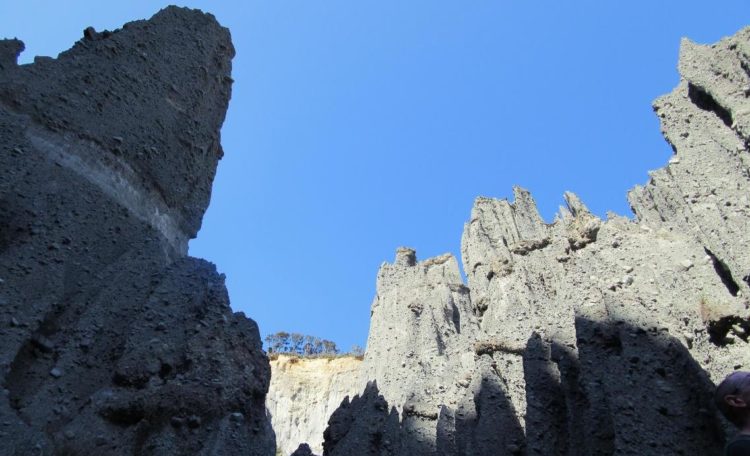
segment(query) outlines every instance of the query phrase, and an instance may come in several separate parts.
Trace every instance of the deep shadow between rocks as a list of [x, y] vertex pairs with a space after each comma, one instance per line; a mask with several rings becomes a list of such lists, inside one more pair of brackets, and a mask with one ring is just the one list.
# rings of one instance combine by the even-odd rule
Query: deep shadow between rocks
[[[370, 382], [361, 396], [355, 396], [351, 401], [347, 397], [330, 418], [329, 425], [324, 434], [324, 456], [364, 455], [369, 456], [402, 456], [413, 455], [436, 456], [462, 455], [485, 456], [504, 454], [524, 454], [524, 438], [523, 431], [502, 380], [494, 368], [494, 363], [488, 354], [480, 358], [477, 374], [464, 399], [455, 410], [443, 405], [439, 414], [426, 416], [405, 412], [401, 418], [395, 408], [389, 408], [387, 401], [379, 393], [376, 382]], [[302, 447], [295, 454], [308, 454], [307, 449]]]
[[535, 333], [528, 341], [524, 362], [527, 403], [527, 454], [552, 455], [666, 454], [683, 455], [722, 455], [724, 436], [712, 402], [713, 385], [706, 374], [681, 343], [665, 331], [641, 329], [624, 322], [599, 322], [580, 317], [576, 319], [577, 355], [573, 348], [546, 341]]
[[412, 455], [444, 456], [461, 455], [557, 455], [562, 456], [667, 454], [721, 456], [725, 436], [712, 399], [714, 386], [707, 375], [682, 344], [665, 330], [645, 329], [620, 321], [600, 322], [578, 316], [575, 321], [576, 345], [566, 346], [534, 334], [529, 338], [523, 358], [526, 399], [525, 432], [512, 405], [502, 375], [489, 354], [478, 357], [474, 379], [455, 409], [443, 405], [437, 417], [399, 415], [379, 393], [375, 382], [370, 383], [361, 397], [347, 398], [332, 416], [324, 436], [324, 456], [363, 455], [373, 456]]
[[334, 412], [329, 420], [329, 425], [324, 433], [323, 456], [346, 456], [350, 455], [375, 456], [391, 456], [411, 454], [418, 455], [435, 454], [432, 450], [411, 437], [404, 429], [395, 408], [389, 408], [388, 403], [379, 392], [376, 382], [369, 382], [361, 396], [356, 396], [350, 401], [348, 397], [344, 399], [340, 407]]
[[488, 355], [482, 355], [477, 362], [477, 372], [465, 399], [461, 403], [456, 412], [454, 442], [444, 439], [438, 441], [438, 455], [474, 455], [523, 454], [525, 444], [523, 429], [519, 421], [517, 412], [513, 406], [500, 373], [496, 369], [498, 364]]

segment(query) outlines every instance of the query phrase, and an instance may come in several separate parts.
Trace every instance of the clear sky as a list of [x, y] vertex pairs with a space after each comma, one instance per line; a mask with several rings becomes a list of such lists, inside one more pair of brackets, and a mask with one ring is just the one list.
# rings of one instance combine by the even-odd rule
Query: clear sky
[[[667, 161], [672, 151], [662, 139], [650, 102], [678, 84], [676, 68], [680, 37], [709, 44], [750, 24], [748, 1], [566, 1], [270, 0], [266, 1], [189, 1], [179, 3], [212, 12], [232, 33], [235, 48], [233, 97], [222, 133], [225, 156], [219, 167], [212, 200], [199, 235], [190, 245], [190, 254], [212, 260], [226, 276], [233, 307], [259, 322], [262, 336], [281, 330], [300, 332], [334, 340], [342, 348], [365, 344], [377, 270], [382, 261], [392, 261], [397, 246], [413, 246], [421, 259], [447, 252], [460, 255], [460, 235], [476, 196], [508, 197], [516, 184], [532, 190], [544, 218], [551, 221], [566, 189], [577, 193], [594, 212], [603, 216], [607, 210], [630, 216], [625, 192]], [[83, 28], [114, 29], [131, 20], [147, 18], [168, 3], [153, 1], [76, 1], [0, 0], [0, 30], [5, 37], [18, 37], [28, 45], [21, 61], [28, 62], [36, 55], [55, 56], [81, 38]]]

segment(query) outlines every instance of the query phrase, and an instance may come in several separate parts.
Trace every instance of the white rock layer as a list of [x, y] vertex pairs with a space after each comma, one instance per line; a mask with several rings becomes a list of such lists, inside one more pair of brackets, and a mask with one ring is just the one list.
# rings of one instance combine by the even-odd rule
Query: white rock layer
[[271, 360], [271, 381], [266, 402], [276, 436], [278, 453], [289, 455], [295, 450], [300, 442], [308, 443], [313, 452], [320, 454], [322, 450], [323, 432], [330, 416], [347, 396], [351, 397], [365, 389], [360, 379], [360, 370], [361, 360], [354, 357], [324, 358], [301, 358], [281, 354], [277, 359]]

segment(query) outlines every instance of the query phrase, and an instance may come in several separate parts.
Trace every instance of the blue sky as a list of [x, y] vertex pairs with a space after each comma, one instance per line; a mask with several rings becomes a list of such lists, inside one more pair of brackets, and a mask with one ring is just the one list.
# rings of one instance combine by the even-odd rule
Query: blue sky
[[[413, 246], [421, 259], [447, 252], [459, 253], [461, 232], [476, 196], [509, 197], [514, 184], [531, 190], [544, 217], [551, 221], [566, 189], [576, 192], [595, 213], [630, 214], [625, 195], [630, 186], [647, 181], [647, 171], [662, 166], [671, 154], [650, 107], [652, 100], [677, 85], [677, 53], [681, 36], [709, 44], [750, 24], [750, 9], [745, 1], [673, 1], [433, 1], [271, 0], [235, 2], [199, 1], [178, 3], [211, 12], [231, 30], [235, 47], [233, 98], [221, 136], [226, 155], [220, 164], [211, 204], [198, 237], [190, 243], [190, 254], [209, 259], [226, 275], [233, 308], [257, 320], [263, 335], [281, 330], [300, 332], [334, 340], [342, 348], [365, 344], [377, 269], [401, 245]], [[114, 29], [131, 20], [149, 17], [167, 3], [152, 1], [1, 1], [0, 30], [5, 37], [19, 37], [28, 45], [21, 61], [28, 62], [36, 55], [55, 56], [81, 38], [83, 28]]]

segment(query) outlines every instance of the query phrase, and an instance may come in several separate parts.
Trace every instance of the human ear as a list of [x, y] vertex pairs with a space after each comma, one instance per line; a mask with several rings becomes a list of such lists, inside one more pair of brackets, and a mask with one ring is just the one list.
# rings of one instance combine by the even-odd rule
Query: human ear
[[733, 407], [738, 407], [743, 408], [748, 406], [747, 402], [740, 396], [738, 395], [727, 395], [724, 397], [724, 401], [729, 405]]

